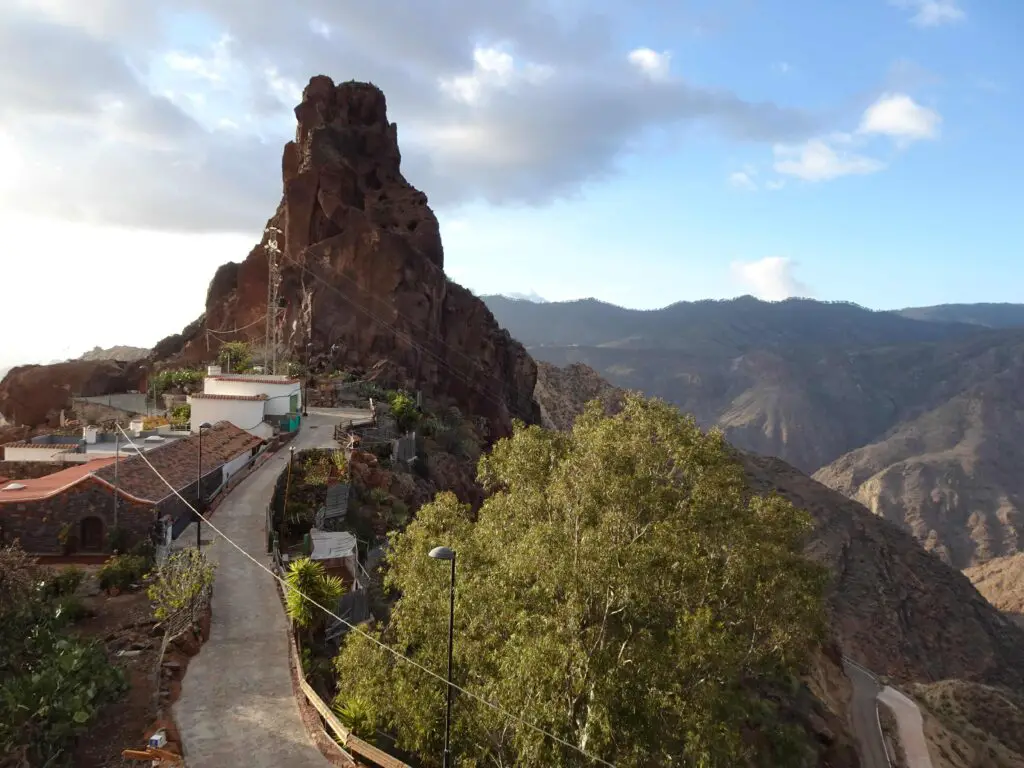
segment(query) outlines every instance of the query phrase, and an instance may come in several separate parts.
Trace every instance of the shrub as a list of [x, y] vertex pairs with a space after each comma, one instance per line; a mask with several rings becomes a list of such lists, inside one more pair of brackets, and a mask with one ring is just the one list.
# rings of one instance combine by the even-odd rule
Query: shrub
[[414, 399], [407, 392], [399, 391], [390, 395], [388, 399], [391, 413], [399, 430], [404, 433], [415, 427], [420, 415]]
[[189, 422], [191, 417], [191, 405], [187, 403], [175, 406], [171, 411], [170, 419], [171, 423], [179, 424]]
[[147, 569], [152, 567], [155, 561], [156, 554], [154, 542], [149, 538], [145, 538], [140, 540], [128, 550], [128, 554], [141, 558], [145, 561]]
[[123, 528], [117, 527], [113, 527], [109, 529], [107, 536], [107, 550], [114, 553], [124, 553], [128, 548], [128, 533]]
[[60, 598], [57, 603], [55, 614], [56, 618], [66, 621], [70, 623], [75, 623], [83, 619], [94, 615], [93, 611], [87, 607], [79, 596], [73, 594], [69, 594]]
[[385, 489], [377, 487], [373, 487], [369, 492], [368, 497], [370, 501], [378, 506], [387, 505], [391, 498], [390, 494]]
[[60, 597], [74, 594], [85, 579], [85, 571], [75, 565], [58, 572], [54, 572], [52, 576], [44, 582], [44, 592], [49, 597]]
[[215, 568], [201, 551], [194, 548], [189, 548], [172, 553], [157, 574], [155, 580], [147, 590], [147, 594], [154, 604], [154, 615], [158, 620], [163, 620], [190, 604], [213, 585]]
[[135, 555], [121, 554], [113, 557], [102, 566], [98, 574], [100, 587], [104, 589], [116, 588], [124, 591], [141, 580], [148, 570], [148, 565], [144, 558]]

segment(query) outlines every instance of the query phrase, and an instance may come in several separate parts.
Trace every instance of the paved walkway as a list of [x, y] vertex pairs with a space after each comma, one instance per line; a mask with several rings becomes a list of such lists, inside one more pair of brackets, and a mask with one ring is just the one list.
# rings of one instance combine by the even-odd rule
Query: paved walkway
[[[204, 526], [203, 540], [211, 540], [206, 552], [218, 564], [212, 604], [213, 614], [210, 638], [189, 665], [173, 715], [180, 730], [188, 768], [323, 768], [329, 765], [307, 736], [292, 689], [287, 646], [287, 623], [272, 577]], [[264, 530], [265, 512], [276, 480], [288, 457], [287, 446], [252, 474], [228, 495], [212, 517], [213, 524], [263, 564], [269, 564]], [[364, 415], [356, 410], [312, 409], [292, 444], [296, 449], [333, 446], [333, 429], [339, 420]], [[192, 525], [179, 539], [193, 543], [196, 534]]]
[[897, 718], [899, 737], [905, 751], [908, 768], [933, 768], [923, 730], [923, 719], [920, 710], [915, 702], [897, 690], [887, 686], [878, 696], [879, 700], [891, 708]]
[[896, 718], [899, 737], [907, 757], [908, 768], [933, 768], [923, 730], [923, 720], [920, 710], [914, 701], [890, 686], [882, 686], [875, 675], [866, 668], [850, 659], [843, 657], [844, 670], [854, 686], [851, 704], [851, 724], [858, 743], [860, 755], [865, 768], [890, 768], [891, 764], [886, 750], [877, 708], [880, 702], [890, 707]]

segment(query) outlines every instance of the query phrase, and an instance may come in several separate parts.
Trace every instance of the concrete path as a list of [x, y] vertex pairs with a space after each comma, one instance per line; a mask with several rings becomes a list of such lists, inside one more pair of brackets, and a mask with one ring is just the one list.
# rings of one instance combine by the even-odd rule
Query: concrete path
[[[188, 768], [323, 768], [329, 764], [307, 737], [292, 689], [286, 638], [287, 622], [272, 578], [204, 525], [203, 540], [212, 540], [205, 551], [218, 566], [212, 602], [213, 614], [210, 638], [198, 655], [190, 661], [179, 698], [172, 710], [183, 740]], [[286, 446], [231, 492], [212, 517], [213, 524], [263, 564], [269, 564], [264, 528], [266, 506], [289, 452]], [[312, 409], [292, 444], [297, 449], [333, 446], [333, 429], [340, 419], [368, 416], [368, 412], [337, 409]], [[177, 541], [195, 542], [193, 525]]]
[[879, 701], [890, 707], [897, 719], [899, 736], [906, 755], [908, 768], [932, 768], [927, 742], [923, 732], [923, 719], [919, 708], [915, 702], [894, 688], [886, 686], [878, 696]]
[[890, 764], [886, 751], [877, 712], [877, 697], [883, 688], [872, 673], [852, 660], [844, 658], [843, 663], [844, 669], [853, 686], [853, 695], [850, 705], [851, 724], [858, 746], [863, 768], [890, 768]]

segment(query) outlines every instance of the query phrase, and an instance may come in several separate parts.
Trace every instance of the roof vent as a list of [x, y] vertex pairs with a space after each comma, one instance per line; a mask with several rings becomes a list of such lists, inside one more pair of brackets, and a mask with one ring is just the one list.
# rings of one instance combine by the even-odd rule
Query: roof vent
[[7, 491], [12, 491], [26, 489], [24, 488], [28, 487], [23, 484], [16, 482], [12, 482], [3, 488], [2, 490]]
[[159, 435], [151, 435], [145, 438], [143, 442], [154, 443], [164, 442], [165, 438]]

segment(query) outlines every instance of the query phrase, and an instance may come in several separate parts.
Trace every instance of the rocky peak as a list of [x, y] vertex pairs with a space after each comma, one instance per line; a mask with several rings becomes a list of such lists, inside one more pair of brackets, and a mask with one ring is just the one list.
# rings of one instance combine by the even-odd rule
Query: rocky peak
[[[281, 359], [304, 360], [308, 342], [314, 364], [369, 369], [384, 362], [393, 374], [391, 383], [455, 402], [467, 413], [486, 418], [494, 435], [508, 433], [513, 417], [535, 422], [540, 417], [533, 396], [537, 368], [522, 346], [501, 329], [483, 302], [445, 277], [439, 225], [423, 194], [403, 178], [395, 124], [388, 122], [385, 95], [373, 84], [348, 82], [337, 85], [327, 76], [312, 77], [296, 110], [296, 139], [285, 146], [282, 163], [283, 197], [267, 226], [268, 233], [275, 230], [281, 268]], [[205, 315], [166, 347], [180, 363], [210, 360], [225, 340], [247, 340], [262, 348], [268, 284], [267, 234], [242, 263], [222, 265], [210, 285]]]

